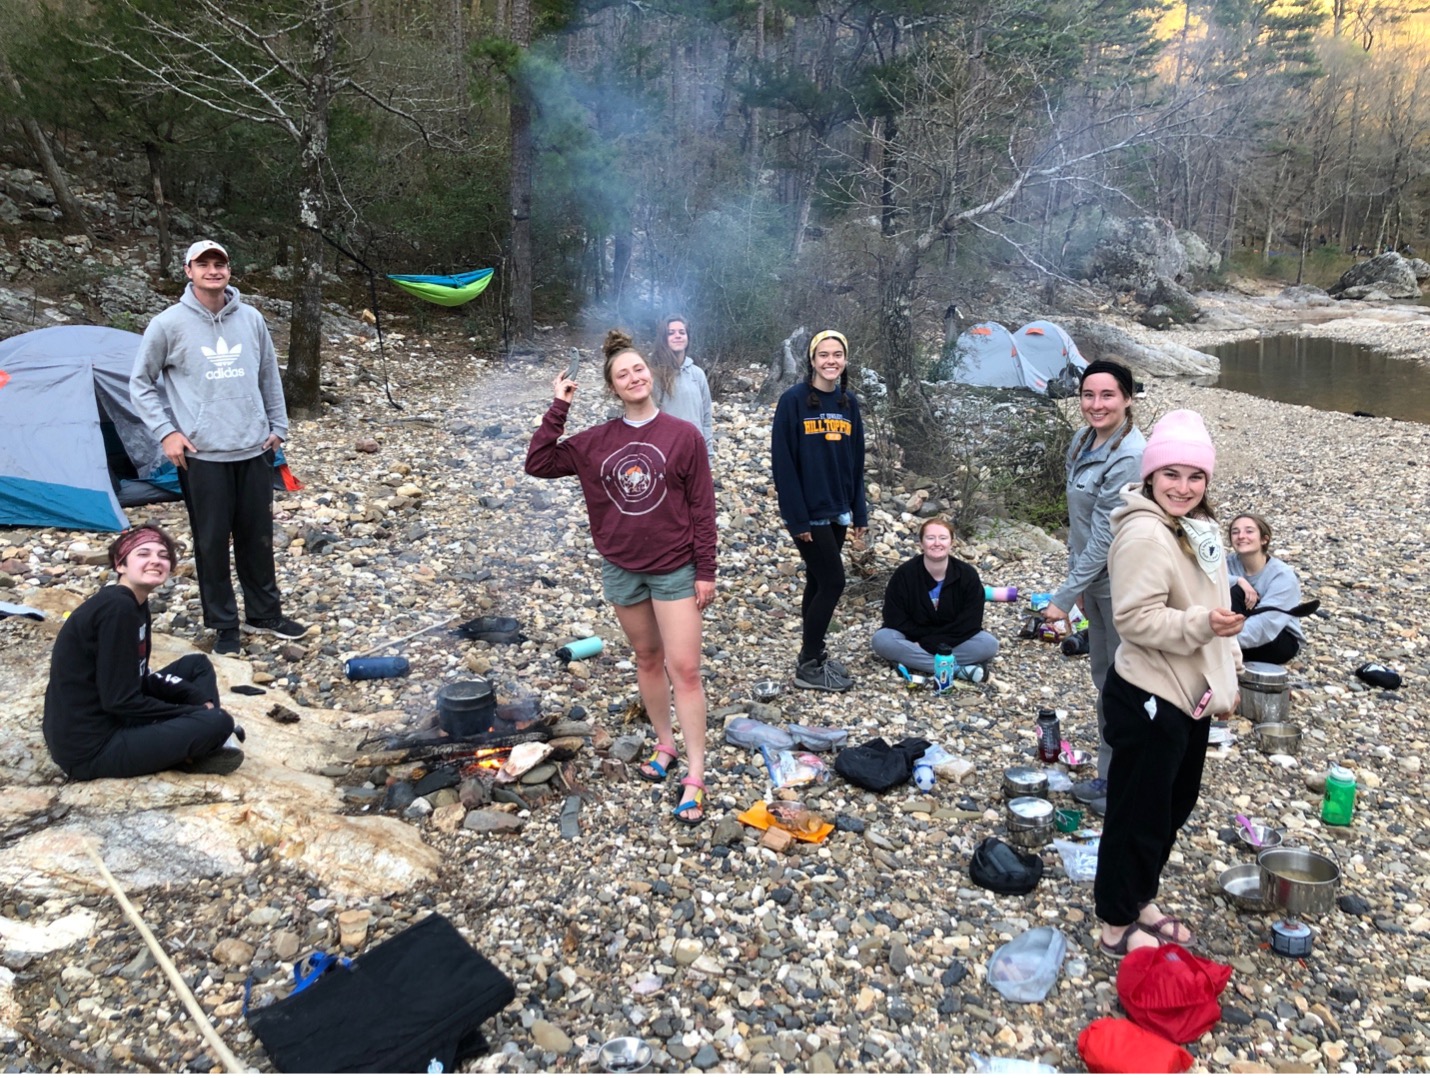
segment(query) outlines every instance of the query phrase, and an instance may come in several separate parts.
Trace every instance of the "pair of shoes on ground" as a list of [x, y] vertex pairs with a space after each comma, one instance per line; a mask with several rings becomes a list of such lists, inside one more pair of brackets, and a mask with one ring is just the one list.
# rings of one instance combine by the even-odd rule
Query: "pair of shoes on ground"
[[843, 665], [826, 657], [807, 660], [797, 664], [794, 685], [799, 688], [825, 691], [844, 692], [853, 688], [853, 681]]
[[[241, 627], [243, 631], [255, 634], [265, 634], [289, 640], [298, 639], [306, 635], [308, 628], [290, 618], [280, 616], [271, 618], [258, 618], [246, 619]], [[218, 630], [213, 650], [215, 654], [236, 655], [241, 651], [239, 628], [225, 628]]]

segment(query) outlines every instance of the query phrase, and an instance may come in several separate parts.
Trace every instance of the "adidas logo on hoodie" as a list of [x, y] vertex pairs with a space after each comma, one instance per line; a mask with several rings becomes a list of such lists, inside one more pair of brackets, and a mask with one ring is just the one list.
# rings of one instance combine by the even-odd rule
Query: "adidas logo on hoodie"
[[231, 348], [227, 343], [222, 335], [217, 338], [215, 347], [201, 346], [201, 352], [214, 367], [204, 373], [205, 380], [214, 380], [246, 377], [246, 369], [232, 365], [241, 357], [243, 347], [242, 343], [235, 343]]

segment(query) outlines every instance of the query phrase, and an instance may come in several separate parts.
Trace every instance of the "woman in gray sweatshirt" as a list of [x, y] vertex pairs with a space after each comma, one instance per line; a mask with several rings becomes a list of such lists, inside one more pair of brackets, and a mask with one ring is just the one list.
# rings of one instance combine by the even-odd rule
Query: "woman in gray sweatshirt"
[[702, 369], [686, 354], [688, 345], [688, 320], [681, 314], [671, 314], [662, 321], [657, 344], [651, 359], [651, 369], [655, 376], [654, 395], [657, 406], [665, 413], [693, 424], [701, 432], [709, 457], [713, 462], [713, 431], [711, 395], [706, 377]]
[[1100, 360], [1090, 363], [1080, 376], [1079, 406], [1087, 423], [1073, 438], [1066, 457], [1067, 481], [1069, 571], [1043, 615], [1051, 623], [1065, 619], [1072, 604], [1079, 602], [1089, 624], [1088, 635], [1092, 678], [1098, 694], [1096, 711], [1099, 734], [1098, 777], [1074, 785], [1074, 798], [1098, 807], [1106, 792], [1106, 778], [1112, 752], [1102, 736], [1105, 724], [1102, 696], [1105, 681], [1120, 641], [1112, 619], [1107, 554], [1112, 535], [1110, 514], [1123, 504], [1121, 488], [1138, 479], [1145, 438], [1134, 423], [1131, 406], [1134, 384], [1130, 370], [1118, 361]]

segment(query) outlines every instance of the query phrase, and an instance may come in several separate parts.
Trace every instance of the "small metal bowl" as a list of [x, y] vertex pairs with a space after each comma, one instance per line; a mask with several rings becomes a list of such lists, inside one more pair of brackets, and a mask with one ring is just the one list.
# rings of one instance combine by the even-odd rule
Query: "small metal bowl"
[[1255, 853], [1281, 847], [1284, 840], [1284, 835], [1278, 828], [1250, 821], [1256, 832], [1253, 836], [1246, 826], [1238, 824], [1236, 829], [1238, 837], [1244, 845]]
[[1058, 759], [1070, 769], [1078, 769], [1093, 761], [1093, 753], [1087, 750], [1071, 748], [1060, 751]]
[[1282, 753], [1293, 756], [1298, 751], [1302, 733], [1298, 726], [1288, 723], [1262, 723], [1253, 726], [1253, 732], [1257, 740], [1258, 747], [1263, 753], [1270, 754]]
[[599, 1055], [600, 1066], [608, 1073], [636, 1073], [645, 1071], [650, 1065], [653, 1055], [653, 1048], [645, 1041], [635, 1036], [624, 1036], [609, 1040], [602, 1045]]
[[1248, 863], [1235, 866], [1221, 873], [1218, 880], [1221, 891], [1232, 905], [1238, 909], [1248, 912], [1268, 912], [1273, 908], [1261, 898], [1261, 869], [1257, 863]]
[[773, 700], [781, 694], [783, 687], [781, 682], [770, 679], [757, 681], [752, 685], [751, 690], [754, 699], [759, 702], [768, 702]]

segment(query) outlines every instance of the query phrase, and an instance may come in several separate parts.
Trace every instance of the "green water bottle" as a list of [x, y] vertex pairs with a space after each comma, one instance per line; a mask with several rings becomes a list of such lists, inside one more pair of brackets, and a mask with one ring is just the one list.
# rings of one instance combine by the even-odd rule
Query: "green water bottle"
[[1321, 818], [1327, 824], [1344, 827], [1349, 826], [1353, 817], [1356, 792], [1355, 775], [1350, 769], [1336, 765], [1330, 769], [1327, 777], [1321, 810]]

